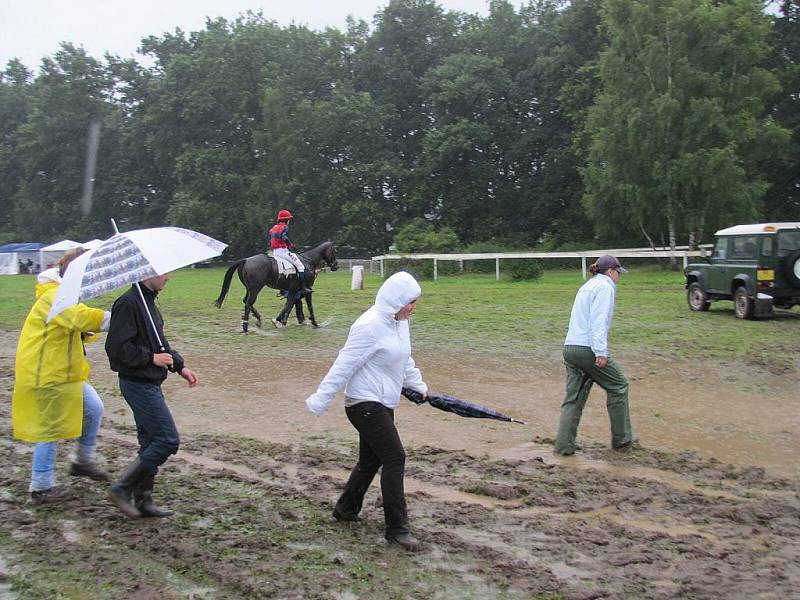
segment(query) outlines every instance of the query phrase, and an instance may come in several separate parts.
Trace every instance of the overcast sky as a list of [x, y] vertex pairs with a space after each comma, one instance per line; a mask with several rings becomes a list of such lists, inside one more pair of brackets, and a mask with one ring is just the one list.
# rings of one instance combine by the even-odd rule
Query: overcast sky
[[[44, 56], [53, 56], [62, 40], [85, 48], [90, 55], [100, 60], [107, 50], [124, 58], [134, 57], [141, 38], [173, 31], [177, 26], [186, 32], [204, 29], [205, 17], [223, 17], [230, 20], [249, 9], [255, 12], [261, 10], [265, 17], [285, 26], [293, 22], [319, 30], [329, 25], [343, 30], [348, 13], [371, 23], [375, 13], [387, 4], [389, 0], [250, 0], [0, 0], [0, 70], [4, 69], [9, 59], [17, 57], [29, 68], [36, 69]], [[487, 15], [487, 0], [439, 0], [439, 4], [447, 9]]]

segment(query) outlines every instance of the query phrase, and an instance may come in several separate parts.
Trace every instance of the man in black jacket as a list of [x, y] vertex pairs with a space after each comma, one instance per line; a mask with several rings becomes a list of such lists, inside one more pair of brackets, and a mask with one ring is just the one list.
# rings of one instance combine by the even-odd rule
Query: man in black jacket
[[111, 368], [119, 374], [120, 390], [132, 410], [136, 424], [140, 448], [136, 459], [127, 466], [119, 480], [111, 487], [109, 498], [123, 513], [132, 518], [145, 517], [165, 517], [174, 513], [156, 506], [151, 497], [158, 467], [179, 449], [179, 435], [161, 389], [161, 385], [170, 371], [178, 373], [193, 387], [198, 383], [197, 374], [185, 366], [182, 356], [170, 347], [163, 333], [163, 319], [155, 304], [156, 297], [171, 277], [167, 274], [141, 281], [139, 286], [152, 318], [152, 324], [142, 304], [142, 298], [135, 286], [116, 300], [112, 308], [110, 325], [105, 345]]

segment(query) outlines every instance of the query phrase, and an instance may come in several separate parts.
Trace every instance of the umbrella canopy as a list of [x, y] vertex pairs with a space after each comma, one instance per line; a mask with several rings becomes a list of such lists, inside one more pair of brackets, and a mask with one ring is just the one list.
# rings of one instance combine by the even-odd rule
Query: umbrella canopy
[[118, 288], [172, 271], [219, 255], [227, 245], [205, 235], [191, 230], [174, 227], [162, 227], [118, 233], [93, 249], [83, 254], [70, 263], [57, 292], [48, 317], [48, 321], [68, 307], [91, 298], [99, 296]]
[[423, 395], [417, 391], [404, 387], [401, 392], [405, 397], [417, 404], [421, 404], [427, 401], [431, 406], [447, 412], [452, 412], [462, 417], [481, 418], [487, 418], [523, 424], [527, 424], [526, 423], [494, 410], [483, 406], [462, 400], [452, 396], [441, 394], [428, 394], [427, 399], [423, 399]]

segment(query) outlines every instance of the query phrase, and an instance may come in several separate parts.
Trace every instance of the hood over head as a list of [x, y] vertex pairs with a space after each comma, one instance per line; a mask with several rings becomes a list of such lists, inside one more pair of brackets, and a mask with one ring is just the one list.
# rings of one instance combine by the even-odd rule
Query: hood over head
[[394, 315], [407, 304], [421, 296], [422, 292], [421, 287], [411, 274], [407, 272], [401, 271], [392, 275], [382, 284], [377, 293], [375, 303], [376, 309], [381, 313]]
[[52, 282], [61, 283], [62, 279], [59, 273], [59, 267], [53, 267], [40, 272], [37, 276], [37, 283], [42, 284], [48, 283]]
[[62, 279], [59, 273], [59, 267], [54, 267], [41, 272], [37, 276], [37, 283], [34, 291], [34, 295], [37, 300], [48, 290], [61, 284]]

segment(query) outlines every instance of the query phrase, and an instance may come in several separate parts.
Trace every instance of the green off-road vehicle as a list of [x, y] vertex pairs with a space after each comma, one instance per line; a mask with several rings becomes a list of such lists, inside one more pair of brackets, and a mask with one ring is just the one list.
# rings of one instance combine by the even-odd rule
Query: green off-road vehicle
[[718, 300], [733, 300], [735, 316], [742, 319], [771, 317], [774, 306], [788, 309], [800, 303], [800, 223], [767, 223], [763, 224], [739, 225], [717, 231], [712, 255], [700, 263], [689, 264], [685, 270], [688, 306], [694, 311], [708, 311], [711, 302]]

